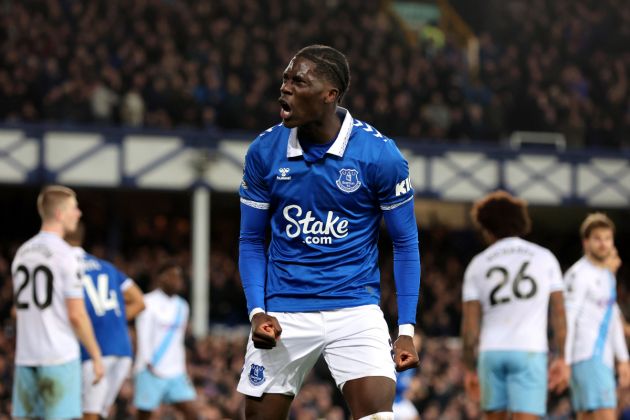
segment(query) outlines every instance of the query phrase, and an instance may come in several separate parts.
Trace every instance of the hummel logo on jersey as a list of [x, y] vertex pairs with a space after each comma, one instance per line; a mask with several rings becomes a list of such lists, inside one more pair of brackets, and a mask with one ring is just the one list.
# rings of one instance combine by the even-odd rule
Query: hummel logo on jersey
[[334, 215], [333, 211], [328, 211], [327, 217], [325, 222], [313, 217], [311, 210], [307, 211], [301, 219], [304, 210], [298, 205], [288, 205], [283, 210], [283, 214], [288, 223], [285, 229], [287, 236], [292, 239], [296, 238], [304, 234], [304, 242], [308, 244], [332, 244], [333, 238], [338, 239], [348, 236], [348, 220], [342, 219], [338, 216]]
[[401, 195], [405, 194], [411, 190], [411, 185], [409, 177], [404, 180], [396, 184], [395, 194], [396, 196], [397, 197]]
[[344, 192], [349, 193], [356, 191], [361, 185], [361, 182], [358, 178], [359, 171], [355, 169], [350, 169], [344, 168], [339, 171], [340, 175], [336, 182], [337, 187]]
[[290, 168], [279, 168], [278, 171], [279, 171], [281, 175], [276, 177], [277, 180], [290, 180], [292, 176], [288, 176], [286, 175], [290, 172]]

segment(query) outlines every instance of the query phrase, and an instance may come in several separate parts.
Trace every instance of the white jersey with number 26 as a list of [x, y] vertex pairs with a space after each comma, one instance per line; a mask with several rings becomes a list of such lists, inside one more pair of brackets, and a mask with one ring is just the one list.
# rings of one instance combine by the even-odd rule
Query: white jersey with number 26
[[78, 260], [67, 243], [57, 235], [46, 232], [40, 232], [19, 248], [12, 264], [13, 290], [17, 316], [16, 365], [29, 366], [54, 365], [63, 363], [79, 358], [79, 344], [69, 321], [66, 303], [66, 298], [83, 298], [83, 290], [79, 272]]
[[548, 352], [547, 328], [549, 297], [552, 292], [563, 290], [562, 273], [558, 262], [554, 255], [547, 249], [517, 237], [510, 237], [501, 239], [473, 258], [465, 273], [463, 289], [463, 301], [480, 301], [482, 309], [480, 351], [496, 350]]

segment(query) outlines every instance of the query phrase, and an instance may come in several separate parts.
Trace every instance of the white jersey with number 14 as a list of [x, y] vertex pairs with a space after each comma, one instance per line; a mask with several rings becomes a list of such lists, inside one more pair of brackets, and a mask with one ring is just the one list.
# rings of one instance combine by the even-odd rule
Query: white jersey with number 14
[[544, 352], [548, 351], [547, 329], [549, 297], [552, 292], [563, 290], [562, 274], [558, 261], [550, 251], [540, 246], [517, 237], [502, 238], [473, 258], [465, 273], [463, 289], [463, 301], [479, 301], [482, 309], [480, 351], [496, 350]]

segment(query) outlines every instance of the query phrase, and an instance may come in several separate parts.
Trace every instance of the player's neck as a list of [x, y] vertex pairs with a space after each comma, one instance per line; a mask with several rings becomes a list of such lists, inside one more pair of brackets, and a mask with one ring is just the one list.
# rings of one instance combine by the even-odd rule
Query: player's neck
[[341, 127], [341, 122], [336, 112], [327, 115], [322, 121], [314, 122], [298, 127], [298, 139], [309, 142], [319, 144], [324, 144], [328, 143], [336, 138]]
[[600, 268], [606, 268], [605, 262], [601, 260], [594, 257], [589, 254], [585, 254], [586, 259], [593, 265]]
[[43, 222], [40, 231], [54, 234], [62, 238], [64, 237], [64, 231], [62, 226], [60, 223], [52, 222]]

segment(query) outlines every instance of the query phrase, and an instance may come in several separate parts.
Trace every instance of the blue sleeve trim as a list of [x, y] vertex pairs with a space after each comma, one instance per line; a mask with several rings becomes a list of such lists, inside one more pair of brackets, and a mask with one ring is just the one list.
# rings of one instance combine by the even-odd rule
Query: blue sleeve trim
[[247, 303], [247, 313], [257, 307], [265, 309], [265, 287], [267, 267], [267, 259], [265, 251], [265, 236], [268, 223], [268, 210], [259, 208], [252, 207], [245, 203], [241, 203], [241, 222], [239, 242], [239, 269], [243, 287]]
[[398, 310], [398, 324], [416, 324], [416, 314], [419, 297], [420, 285], [420, 260], [418, 240], [418, 233], [414, 210], [413, 199], [384, 213], [384, 218], [389, 233], [392, 239], [394, 251], [394, 277], [396, 286]]

